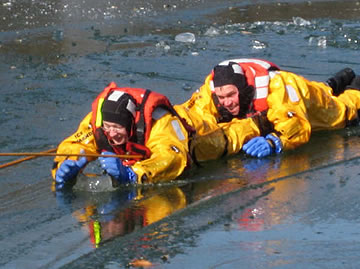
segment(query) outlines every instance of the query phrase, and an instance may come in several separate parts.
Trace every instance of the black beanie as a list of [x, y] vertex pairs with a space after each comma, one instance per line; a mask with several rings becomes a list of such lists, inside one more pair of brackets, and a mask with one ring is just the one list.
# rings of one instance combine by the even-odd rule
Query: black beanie
[[245, 117], [249, 110], [252, 101], [254, 96], [254, 87], [253, 87], [247, 83], [246, 78], [241, 67], [235, 62], [229, 62], [228, 65], [218, 65], [213, 69], [214, 75], [213, 79], [214, 87], [218, 87], [230, 84], [235, 85], [238, 89], [239, 93], [239, 97], [240, 111], [238, 117], [242, 118]]
[[230, 84], [235, 85], [239, 90], [247, 86], [246, 78], [245, 77], [240, 66], [236, 63], [230, 61], [228, 65], [219, 65], [215, 66], [214, 70], [214, 78], [213, 76], [214, 87], [218, 87]]
[[114, 91], [107, 97], [103, 104], [101, 109], [103, 121], [107, 121], [119, 124], [126, 128], [129, 136], [133, 127], [136, 107], [136, 102], [133, 97], [126, 93], [119, 91]]

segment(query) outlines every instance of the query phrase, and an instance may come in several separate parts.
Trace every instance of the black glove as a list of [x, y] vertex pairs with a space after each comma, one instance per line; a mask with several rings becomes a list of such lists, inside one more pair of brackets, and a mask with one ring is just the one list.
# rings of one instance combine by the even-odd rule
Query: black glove
[[333, 96], [337, 96], [344, 92], [346, 86], [350, 85], [354, 78], [355, 78], [355, 74], [353, 70], [350, 68], [345, 68], [340, 71], [336, 73], [333, 77], [331, 77], [326, 81], [329, 86], [333, 89]]

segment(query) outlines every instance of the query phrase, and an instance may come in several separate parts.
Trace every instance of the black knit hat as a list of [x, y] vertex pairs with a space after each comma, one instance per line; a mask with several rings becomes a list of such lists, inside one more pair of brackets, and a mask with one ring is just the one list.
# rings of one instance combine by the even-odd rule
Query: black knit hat
[[243, 73], [241, 68], [237, 63], [233, 62], [229, 62], [228, 65], [219, 65], [215, 66], [214, 70], [214, 78], [213, 76], [214, 87], [218, 87], [230, 84], [235, 85], [239, 90], [247, 86], [246, 79]]
[[238, 117], [242, 118], [248, 113], [254, 96], [254, 87], [253, 87], [247, 83], [246, 78], [241, 67], [235, 62], [229, 62], [228, 65], [221, 65], [223, 64], [218, 65], [213, 69], [214, 75], [213, 79], [214, 87], [219, 87], [230, 84], [236, 86], [238, 90], [239, 94], [239, 98], [240, 110]]
[[128, 94], [120, 91], [114, 91], [107, 97], [103, 104], [101, 109], [103, 121], [107, 121], [119, 124], [126, 128], [129, 136], [133, 127], [135, 118], [136, 102], [134, 98]]

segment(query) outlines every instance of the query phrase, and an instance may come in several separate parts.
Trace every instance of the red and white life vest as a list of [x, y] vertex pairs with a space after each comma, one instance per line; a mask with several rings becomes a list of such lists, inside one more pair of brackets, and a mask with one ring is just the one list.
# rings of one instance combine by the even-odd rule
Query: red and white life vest
[[[253, 86], [255, 90], [255, 93], [253, 101], [253, 109], [257, 112], [261, 112], [267, 110], [268, 108], [267, 102], [268, 90], [270, 79], [273, 73], [272, 71], [281, 70], [278, 66], [268, 61], [259, 59], [244, 58], [242, 59], [235, 59], [223, 61], [218, 65], [228, 65], [231, 61], [239, 64], [240, 68], [233, 71], [237, 73], [243, 74], [246, 78], [248, 85]], [[212, 92], [215, 92], [213, 80], [214, 73], [212, 72], [212, 76], [210, 82], [210, 87]]]
[[[147, 158], [151, 155], [151, 152], [145, 145], [150, 135], [152, 125], [153, 113], [156, 108], [163, 108], [176, 116], [176, 113], [167, 97], [163, 95], [146, 89], [136, 88], [118, 87], [115, 82], [111, 82], [98, 96], [92, 103], [92, 115], [91, 124], [94, 131], [96, 141], [101, 150], [108, 150], [109, 146], [116, 154], [126, 154], [141, 155], [143, 160]], [[118, 91], [126, 93], [133, 97], [136, 101], [135, 118], [135, 127], [132, 133], [130, 135], [130, 141], [123, 147], [110, 146], [102, 130], [102, 115], [101, 110], [103, 103], [110, 94], [115, 91]]]

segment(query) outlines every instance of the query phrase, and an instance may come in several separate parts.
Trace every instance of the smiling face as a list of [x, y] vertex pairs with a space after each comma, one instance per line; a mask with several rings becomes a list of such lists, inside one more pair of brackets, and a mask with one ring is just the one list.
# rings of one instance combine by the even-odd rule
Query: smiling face
[[215, 93], [221, 105], [226, 109], [233, 115], [236, 116], [238, 115], [240, 111], [239, 96], [239, 92], [236, 86], [231, 84], [228, 84], [223, 86], [217, 87], [215, 87]]
[[103, 121], [103, 126], [102, 128], [104, 132], [108, 138], [110, 144], [113, 145], [122, 145], [127, 143], [129, 138], [125, 127], [117, 123], [115, 123], [107, 121]]

